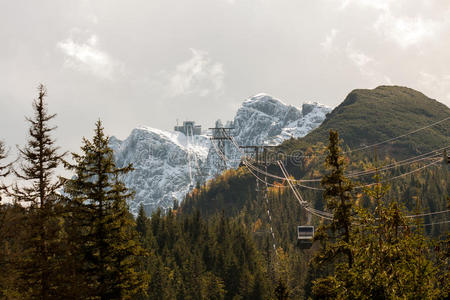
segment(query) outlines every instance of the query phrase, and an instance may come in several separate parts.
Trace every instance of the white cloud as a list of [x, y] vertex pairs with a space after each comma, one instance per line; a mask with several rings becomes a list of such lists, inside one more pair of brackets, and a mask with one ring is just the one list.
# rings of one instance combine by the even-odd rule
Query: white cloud
[[64, 64], [65, 66], [79, 71], [91, 73], [101, 78], [112, 79], [115, 73], [121, 66], [121, 64], [112, 59], [111, 56], [107, 53], [98, 49], [98, 38], [95, 34], [91, 34], [85, 41], [81, 42], [76, 41], [71, 37], [57, 43], [57, 47], [65, 54], [65, 60]]
[[432, 20], [423, 18], [419, 16], [414, 18], [410, 17], [395, 17], [388, 11], [379, 16], [374, 25], [375, 30], [382, 35], [398, 44], [400, 47], [405, 48], [422, 43], [426, 40], [433, 37], [439, 28], [438, 23]]
[[[342, 0], [341, 9], [345, 9], [351, 5], [357, 5], [360, 7], [364, 7], [373, 9], [378, 12], [378, 16], [373, 26], [377, 34], [383, 36], [387, 39], [391, 40], [404, 49], [414, 45], [418, 45], [428, 39], [432, 38], [443, 24], [432, 19], [426, 18], [420, 15], [420, 11], [416, 16], [405, 16], [401, 10], [399, 15], [398, 11], [404, 4], [405, 0]], [[397, 10], [397, 14], [393, 12]]]
[[348, 42], [345, 51], [346, 56], [359, 71], [370, 83], [375, 85], [386, 84], [392, 84], [392, 81], [390, 77], [384, 74], [379, 70], [380, 64], [372, 57], [368, 55], [361, 50], [354, 47], [353, 42]]
[[427, 94], [429, 94], [429, 96], [437, 98], [438, 101], [446, 101], [446, 102], [450, 101], [450, 74], [438, 75], [431, 74], [423, 71], [419, 73], [418, 84], [421, 89]]
[[337, 30], [333, 28], [327, 36], [326, 36], [324, 41], [320, 44], [323, 50], [327, 53], [331, 52], [334, 48], [334, 43], [338, 30]]
[[206, 96], [214, 92], [221, 92], [223, 87], [224, 75], [223, 65], [218, 62], [213, 62], [206, 51], [190, 49], [192, 56], [190, 59], [176, 66], [175, 70], [171, 72], [163, 72], [166, 81], [168, 81], [168, 88], [167, 92], [168, 96], [172, 97], [189, 94], [197, 94], [201, 96]]
[[[432, 19], [423, 17], [420, 12], [413, 16], [408, 16], [404, 15], [405, 12], [401, 9], [406, 5], [404, 0], [342, 0], [340, 8], [343, 10], [351, 6], [359, 6], [359, 7], [372, 9], [376, 11], [378, 15], [376, 20], [373, 25], [376, 33], [394, 42], [404, 49], [414, 45], [418, 45], [427, 40], [433, 37], [443, 24], [443, 23]], [[422, 4], [427, 4], [427, 1], [422, 1]]]
[[373, 61], [373, 58], [370, 57], [364, 53], [360, 50], [356, 49], [350, 41], [347, 45], [346, 50], [346, 54], [350, 61], [362, 71], [364, 71], [369, 63]]
[[339, 8], [344, 9], [346, 8], [352, 4], [356, 4], [362, 6], [368, 7], [381, 10], [389, 10], [393, 2], [396, 1], [398, 2], [400, 0], [342, 0], [341, 7]]

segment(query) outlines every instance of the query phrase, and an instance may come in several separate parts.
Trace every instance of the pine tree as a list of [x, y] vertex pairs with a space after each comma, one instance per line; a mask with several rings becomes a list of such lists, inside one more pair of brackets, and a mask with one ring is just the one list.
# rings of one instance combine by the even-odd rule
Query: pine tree
[[[345, 160], [341, 153], [339, 136], [337, 131], [330, 130], [329, 135], [328, 155], [325, 160], [325, 166], [329, 173], [323, 176], [321, 183], [324, 188], [323, 196], [326, 201], [326, 208], [333, 212], [333, 217], [330, 223], [326, 225], [321, 225], [317, 231], [314, 238], [321, 241], [323, 245], [323, 249], [314, 256], [312, 268], [322, 267], [337, 263], [336, 269], [343, 270], [348, 270], [352, 268], [353, 260], [352, 244], [354, 237], [354, 231], [351, 224], [354, 220], [354, 206], [352, 195], [353, 184], [344, 174], [346, 166]], [[336, 278], [332, 275], [327, 277], [316, 279], [313, 283], [312, 291], [315, 296], [319, 298], [326, 298], [331, 299], [336, 297]], [[344, 289], [350, 289], [353, 283], [352, 280], [346, 280]], [[341, 263], [345, 257], [346, 263]]]
[[136, 219], [136, 228], [140, 235], [143, 240], [147, 235], [148, 223], [148, 218], [146, 215], [145, 210], [143, 205], [141, 204], [139, 207], [138, 215]]
[[139, 243], [134, 222], [128, 211], [126, 200], [132, 197], [133, 193], [127, 189], [119, 176], [132, 170], [131, 165], [118, 169], [115, 164], [112, 150], [108, 145], [109, 138], [104, 134], [102, 125], [99, 120], [96, 124], [95, 133], [92, 142], [83, 138], [82, 155], [72, 154], [76, 163], [68, 167], [75, 172], [75, 178], [67, 183], [65, 190], [69, 195], [69, 206], [76, 231], [72, 236], [74, 240], [71, 245], [80, 245], [76, 253], [83, 262], [78, 269], [78, 276], [85, 276], [82, 285], [87, 297], [91, 297], [103, 299], [128, 299], [145, 289], [147, 281], [146, 275], [141, 272], [136, 272], [139, 257], [145, 254]]
[[[14, 227], [11, 226], [15, 218], [10, 215], [12, 210], [10, 205], [2, 203], [1, 192], [6, 189], [6, 187], [1, 180], [1, 179], [5, 177], [10, 173], [9, 166], [1, 163], [7, 156], [6, 150], [3, 141], [0, 140], [0, 269], [3, 271], [0, 274], [0, 298], [12, 297], [11, 293], [12, 285], [11, 283], [16, 280], [13, 263], [11, 248], [11, 242], [10, 242], [12, 230]], [[14, 233], [18, 233], [15, 230]]]
[[285, 285], [281, 279], [279, 279], [277, 285], [275, 289], [275, 295], [276, 299], [280, 300], [284, 300], [289, 299], [289, 296], [286, 285]]
[[[3, 165], [0, 163], [0, 178], [6, 177], [10, 172], [9, 166], [10, 168], [10, 164], [5, 164]], [[0, 140], [0, 162], [3, 160], [7, 158], [7, 152], [3, 141]], [[1, 184], [0, 186], [2, 186]], [[1, 201], [1, 197], [0, 199]]]
[[387, 205], [384, 198], [388, 191], [388, 187], [380, 183], [380, 177], [377, 173], [374, 178], [378, 183], [364, 193], [377, 201], [377, 206], [373, 214], [363, 209], [359, 211], [358, 225], [360, 229], [356, 233], [353, 245], [354, 263], [351, 269], [336, 269], [335, 273], [336, 287], [348, 286], [347, 280], [351, 280], [353, 289], [345, 290], [337, 288], [336, 292], [345, 298], [372, 299], [440, 299], [446, 298], [445, 294], [438, 279], [438, 270], [437, 265], [441, 265], [440, 261], [436, 264], [429, 258], [432, 257], [430, 245], [420, 228], [419, 222], [412, 224], [404, 217], [400, 207], [396, 200]]
[[60, 216], [61, 212], [57, 190], [62, 186], [63, 181], [55, 178], [54, 172], [60, 164], [64, 154], [58, 154], [59, 147], [55, 146], [55, 140], [50, 136], [56, 127], [50, 127], [48, 123], [57, 115], [47, 113], [47, 106], [44, 100], [47, 94], [44, 85], [38, 85], [38, 98], [33, 101], [34, 118], [26, 118], [30, 124], [27, 146], [19, 150], [22, 161], [19, 170], [14, 170], [15, 175], [24, 183], [20, 185], [15, 184], [7, 194], [18, 203], [24, 203], [27, 207], [27, 215], [23, 230], [26, 234], [23, 257], [19, 264], [20, 272], [23, 285], [22, 290], [29, 298], [44, 299], [58, 298], [61, 286], [62, 265], [59, 258], [62, 254], [61, 239], [63, 235]]
[[430, 246], [421, 229], [419, 220], [415, 224], [409, 224], [408, 220], [404, 217], [399, 205], [395, 200], [388, 204], [386, 198], [389, 191], [389, 185], [381, 183], [381, 175], [377, 171], [373, 178], [376, 184], [365, 189], [365, 194], [376, 202], [376, 206], [373, 214], [360, 208], [360, 229], [354, 245], [355, 253], [355, 263], [352, 271], [359, 280], [355, 280], [356, 284], [355, 289], [361, 294], [360, 298], [373, 299], [399, 298], [432, 299], [439, 298], [443, 295], [437, 279], [437, 268], [430, 259]]
[[326, 208], [333, 212], [333, 218], [330, 224], [326, 225], [319, 232], [323, 235], [325, 242], [328, 237], [326, 231], [330, 230], [336, 243], [329, 244], [323, 255], [319, 256], [319, 260], [323, 261], [333, 259], [340, 254], [346, 255], [348, 266], [351, 268], [353, 261], [353, 256], [349, 246], [351, 238], [351, 229], [354, 211], [354, 205], [352, 197], [353, 184], [344, 174], [346, 166], [345, 160], [341, 153], [341, 149], [339, 146], [339, 136], [337, 131], [330, 130], [329, 136], [328, 155], [325, 161], [325, 166], [330, 172], [322, 177], [321, 183], [325, 190], [322, 195], [326, 201]]
[[[10, 168], [12, 164], [12, 163], [7, 164], [3, 164], [2, 161], [7, 158], [7, 152], [3, 141], [0, 140], [0, 205], [1, 205], [2, 196], [2, 192], [6, 191], [7, 187], [4, 182], [1, 181], [3, 178], [7, 177], [10, 173]], [[0, 221], [0, 231], [1, 229], [1, 220]], [[0, 219], [1, 219], [1, 215], [0, 214]]]
[[25, 295], [22, 289], [24, 285], [21, 282], [20, 275], [18, 267], [23, 258], [23, 239], [21, 238], [24, 232], [22, 224], [24, 223], [25, 213], [25, 209], [21, 206], [17, 204], [10, 204], [4, 203], [0, 205], [0, 271], [0, 299], [20, 299], [26, 296]]
[[[315, 297], [319, 299], [429, 299], [446, 298], [445, 284], [441, 285], [437, 279], [438, 269], [431, 259], [430, 246], [418, 224], [411, 225], [403, 215], [400, 205], [394, 201], [387, 205], [385, 199], [390, 187], [381, 183], [381, 176], [377, 171], [374, 177], [375, 184], [365, 189], [366, 196], [376, 204], [374, 214], [361, 207], [354, 208], [358, 213], [358, 217], [352, 219], [353, 226], [350, 227], [350, 239], [348, 243], [342, 243], [342, 239], [338, 237], [335, 242], [325, 248], [325, 253], [338, 254], [339, 247], [345, 246], [352, 254], [352, 263], [337, 260], [331, 275], [325, 276], [314, 281], [312, 290]], [[322, 254], [318, 256], [318, 261], [323, 262], [332, 256]]]

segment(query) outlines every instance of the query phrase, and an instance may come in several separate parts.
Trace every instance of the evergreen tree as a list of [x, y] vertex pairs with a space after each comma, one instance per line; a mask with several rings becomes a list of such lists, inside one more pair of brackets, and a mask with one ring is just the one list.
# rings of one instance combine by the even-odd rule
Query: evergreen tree
[[352, 196], [353, 184], [344, 174], [346, 165], [345, 160], [341, 153], [341, 149], [339, 146], [339, 136], [337, 131], [330, 130], [329, 137], [328, 154], [325, 160], [325, 166], [330, 172], [322, 177], [321, 183], [324, 188], [323, 196], [326, 201], [326, 208], [333, 212], [333, 218], [329, 224], [320, 228], [317, 237], [317, 239], [327, 242], [328, 238], [328, 231], [331, 231], [335, 243], [326, 243], [326, 249], [316, 258], [320, 262], [324, 262], [328, 260], [334, 260], [338, 255], [342, 254], [346, 256], [348, 267], [351, 267], [353, 263], [353, 255], [350, 247], [351, 235], [351, 228], [353, 220], [354, 209], [354, 205]]
[[[4, 142], [0, 140], [0, 175], [0, 179], [6, 177], [8, 174], [9, 176], [10, 171], [9, 166], [10, 168], [10, 164], [3, 164], [1, 163], [7, 156], [7, 152], [5, 146], [4, 147]], [[1, 181], [0, 184], [0, 190], [5, 188]], [[0, 201], [1, 199], [1, 194], [0, 196]]]
[[[9, 164], [5, 165], [2, 165], [2, 160], [4, 160], [7, 156], [6, 150], [3, 141], [0, 140], [0, 180], [5, 177], [10, 173], [9, 167], [10, 165]], [[5, 221], [5, 216], [6, 212], [2, 209], [1, 211], [0, 209], [0, 242], [2, 241], [1, 236], [2, 238], [2, 233]], [[0, 181], [0, 207], [2, 204], [1, 205], [2, 196], [2, 191], [6, 189], [6, 187], [2, 181]]]
[[[441, 283], [442, 294], [448, 298], [450, 295], [450, 231], [443, 233], [441, 238], [438, 242], [436, 246], [437, 254], [438, 252], [437, 258], [439, 269], [437, 281]], [[447, 209], [450, 209], [450, 196], [447, 196]]]
[[62, 186], [63, 182], [59, 179], [55, 179], [54, 172], [59, 165], [64, 154], [58, 154], [59, 147], [55, 146], [55, 140], [50, 136], [56, 127], [50, 127], [49, 123], [56, 115], [47, 113], [47, 106], [44, 100], [47, 94], [44, 85], [38, 85], [38, 98], [33, 101], [34, 117], [26, 120], [30, 123], [28, 145], [19, 150], [22, 161], [19, 170], [14, 170], [15, 175], [24, 183], [20, 185], [15, 184], [7, 194], [18, 203], [24, 203], [27, 207], [27, 216], [23, 225], [23, 230], [26, 234], [24, 243], [23, 258], [19, 263], [20, 272], [23, 286], [22, 291], [31, 298], [42, 299], [58, 298], [62, 285], [62, 266], [59, 258], [63, 253], [61, 241], [63, 235], [60, 216], [61, 212], [57, 190]]
[[1, 180], [10, 173], [9, 166], [1, 163], [7, 156], [6, 150], [3, 141], [0, 140], [0, 268], [3, 272], [0, 272], [0, 298], [12, 298], [20, 296], [14, 288], [14, 283], [17, 279], [17, 274], [15, 266], [14, 268], [16, 250], [19, 250], [14, 246], [17, 244], [14, 239], [17, 235], [18, 223], [14, 213], [12, 213], [12, 206], [1, 202], [2, 198], [1, 192], [7, 188]]
[[285, 285], [282, 281], [281, 279], [277, 281], [279, 282], [278, 283], [275, 289], [275, 295], [276, 299], [281, 300], [285, 300], [289, 299], [289, 295], [287, 289]]
[[[366, 190], [366, 194], [377, 201], [377, 206], [373, 214], [360, 208], [358, 222], [359, 231], [357, 230], [353, 245], [354, 261], [352, 268], [347, 269], [338, 264], [333, 278], [334, 284], [334, 289], [337, 298], [354, 299], [443, 299], [449, 296], [445, 289], [446, 282], [439, 282], [437, 265], [441, 265], [441, 261], [434, 263], [429, 257], [434, 257], [429, 244], [420, 228], [420, 222], [412, 224], [404, 217], [399, 205], [395, 202], [386, 205], [384, 197], [389, 188], [379, 183], [379, 177], [378, 173], [374, 178], [378, 183], [371, 188]], [[349, 286], [350, 280], [352, 289], [342, 289]]]
[[387, 204], [386, 197], [389, 191], [389, 185], [381, 183], [381, 176], [377, 171], [374, 178], [376, 184], [365, 189], [365, 194], [370, 198], [375, 200], [376, 206], [373, 214], [360, 209], [361, 225], [355, 245], [356, 255], [354, 270], [355, 277], [360, 278], [355, 289], [360, 291], [367, 298], [376, 299], [397, 298], [433, 299], [441, 298], [444, 294], [437, 279], [438, 270], [431, 260], [430, 245], [424, 235], [420, 221], [417, 220], [415, 224], [410, 224], [404, 216], [400, 209], [400, 205], [395, 201]]
[[[350, 238], [348, 243], [343, 244], [352, 254], [352, 263], [339, 261], [334, 266], [334, 271], [331, 275], [320, 278], [313, 282], [313, 293], [316, 298], [325, 299], [435, 299], [447, 297], [446, 287], [437, 280], [438, 274], [438, 269], [431, 259], [432, 255], [429, 244], [420, 228], [420, 222], [411, 225], [403, 215], [397, 202], [393, 202], [387, 205], [385, 198], [389, 190], [389, 186], [381, 184], [381, 176], [377, 171], [374, 177], [375, 184], [365, 189], [366, 196], [375, 203], [374, 213], [370, 213], [365, 208], [355, 207], [359, 218], [353, 218], [352, 223], [354, 224], [350, 229]], [[332, 245], [325, 248], [325, 252], [338, 248], [341, 242], [338, 237]], [[325, 256], [321, 253], [316, 259], [322, 263]]]
[[[321, 241], [323, 245], [323, 249], [314, 257], [313, 264], [321, 265], [338, 263], [339, 268], [344, 269], [348, 269], [352, 268], [353, 260], [352, 244], [354, 236], [352, 225], [354, 212], [354, 205], [352, 196], [353, 184], [344, 174], [346, 166], [345, 160], [341, 153], [339, 136], [337, 131], [330, 130], [329, 135], [328, 155], [325, 160], [325, 166], [329, 173], [323, 176], [321, 183], [324, 188], [323, 196], [326, 201], [326, 208], [333, 212], [333, 218], [329, 224], [320, 226], [317, 231], [314, 238]], [[314, 295], [319, 298], [331, 298], [336, 297], [336, 280], [332, 275], [327, 277], [320, 278], [313, 282], [312, 290]], [[352, 281], [348, 280], [344, 289], [351, 289]], [[346, 264], [341, 263], [345, 256]], [[318, 265], [310, 267], [318, 268]]]
[[[422, 230], [413, 227], [417, 227], [418, 223], [412, 227], [402, 213], [397, 203], [393, 202], [389, 205], [383, 204], [377, 208], [377, 212], [374, 216], [370, 213], [360, 213], [361, 228], [354, 243], [355, 262], [351, 270], [337, 270], [336, 277], [339, 286], [351, 276], [354, 286], [351, 291], [346, 291], [346, 294], [363, 299], [440, 299], [442, 295], [437, 278], [437, 268], [429, 258], [431, 257], [430, 246], [423, 234]], [[345, 277], [341, 275], [345, 273], [352, 275]], [[378, 213], [379, 217], [375, 217]]]
[[141, 204], [139, 207], [138, 215], [136, 219], [136, 230], [138, 231], [142, 238], [146, 237], [147, 236], [148, 222], [148, 218], [146, 215], [144, 207], [142, 203]]
[[72, 154], [76, 164], [68, 166], [75, 172], [75, 178], [69, 181], [65, 188], [66, 192], [70, 195], [68, 204], [74, 224], [75, 232], [72, 232], [72, 245], [80, 245], [76, 251], [76, 256], [80, 258], [83, 263], [78, 266], [78, 276], [84, 276], [82, 286], [86, 297], [90, 297], [102, 299], [129, 299], [146, 288], [147, 276], [140, 271], [136, 271], [138, 267], [138, 258], [145, 254], [137, 238], [134, 221], [128, 212], [126, 200], [132, 197], [133, 193], [127, 189], [119, 176], [132, 170], [131, 165], [118, 169], [115, 164], [112, 150], [108, 145], [109, 138], [104, 134], [102, 124], [98, 120], [95, 130], [95, 134], [92, 141], [83, 138], [82, 155]]
[[26, 296], [22, 289], [24, 285], [22, 283], [18, 267], [23, 258], [23, 240], [24, 229], [23, 225], [25, 216], [25, 211], [23, 207], [17, 204], [8, 204], [4, 203], [0, 205], [0, 271], [0, 299], [20, 299]]

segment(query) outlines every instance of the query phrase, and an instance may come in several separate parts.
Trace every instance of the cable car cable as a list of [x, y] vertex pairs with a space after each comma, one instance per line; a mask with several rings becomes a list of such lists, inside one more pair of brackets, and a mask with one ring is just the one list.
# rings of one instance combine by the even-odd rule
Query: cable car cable
[[[450, 119], [450, 116], [439, 121], [432, 123], [428, 125], [414, 130], [406, 133], [386, 140], [366, 146], [361, 147], [359, 148], [353, 149], [343, 152], [343, 154], [346, 154], [360, 151], [364, 150], [393, 141], [401, 138], [421, 131], [426, 129], [437, 125]], [[310, 157], [313, 155], [304, 156], [286, 155], [286, 156], [299, 158], [297, 157]], [[316, 155], [318, 157], [325, 156], [327, 155]]]

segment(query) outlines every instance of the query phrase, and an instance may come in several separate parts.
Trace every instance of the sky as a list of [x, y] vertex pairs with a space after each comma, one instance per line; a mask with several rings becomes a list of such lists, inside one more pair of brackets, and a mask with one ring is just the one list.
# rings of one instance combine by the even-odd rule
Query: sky
[[63, 150], [78, 151], [83, 137], [93, 136], [94, 123], [100, 118], [104, 123], [106, 133], [124, 140], [135, 127], [142, 125], [169, 130], [179, 121], [193, 120], [208, 128], [216, 119], [231, 120], [240, 104], [247, 98], [264, 91], [286, 103], [299, 106], [305, 101], [316, 101], [332, 106], [338, 105], [352, 89], [373, 88], [384, 84], [408, 86], [450, 106], [450, 0], [178, 0], [68, 0], [12, 1], [0, 0], [0, 137], [10, 149], [25, 144], [28, 126], [24, 117], [32, 115], [31, 102], [37, 95], [37, 85], [42, 82], [48, 89], [48, 112], [58, 114], [53, 124], [59, 126], [54, 135]]

